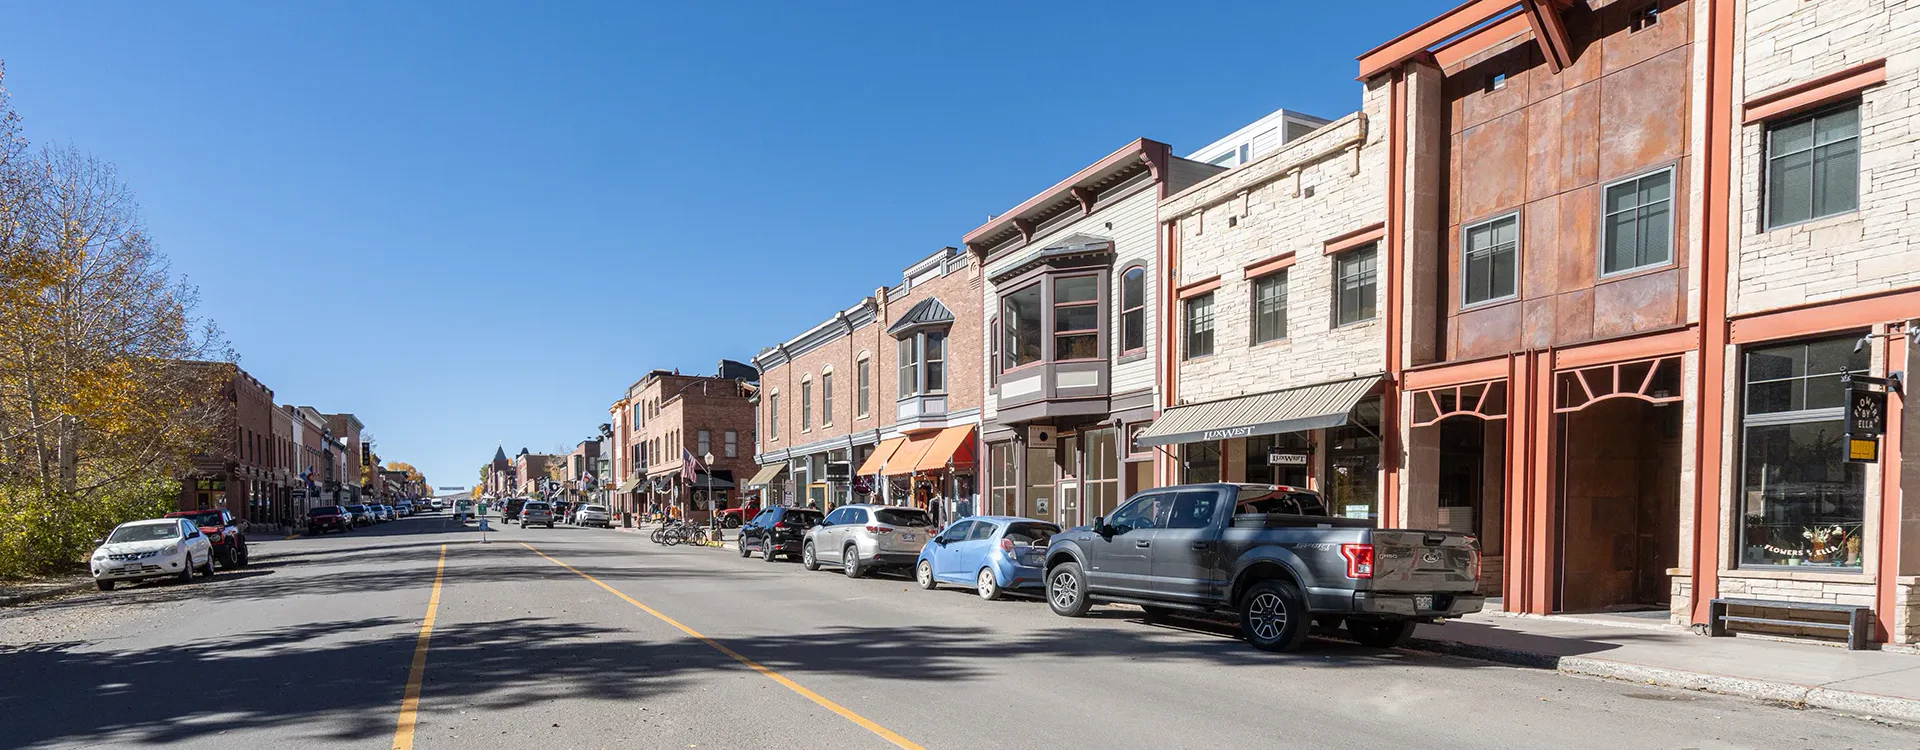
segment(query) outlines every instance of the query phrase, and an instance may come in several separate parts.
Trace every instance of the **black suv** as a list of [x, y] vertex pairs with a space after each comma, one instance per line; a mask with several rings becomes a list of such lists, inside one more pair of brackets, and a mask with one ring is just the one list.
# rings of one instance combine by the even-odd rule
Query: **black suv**
[[517, 519], [520, 515], [522, 508], [529, 499], [520, 497], [506, 499], [502, 513], [502, 519], [505, 521], [512, 521]]
[[770, 562], [780, 555], [794, 556], [800, 552], [804, 543], [806, 531], [820, 522], [824, 514], [817, 510], [806, 508], [775, 507], [765, 510], [739, 528], [738, 549], [741, 557], [747, 557], [756, 549], [760, 552], [762, 559]]

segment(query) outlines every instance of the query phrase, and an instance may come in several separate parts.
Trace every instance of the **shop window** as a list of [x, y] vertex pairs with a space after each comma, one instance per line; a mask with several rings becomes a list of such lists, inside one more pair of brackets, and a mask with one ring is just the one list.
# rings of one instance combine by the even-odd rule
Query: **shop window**
[[1767, 163], [1766, 184], [1766, 227], [1771, 229], [1856, 210], [1858, 205], [1859, 161], [1859, 102], [1768, 125], [1766, 135]]
[[1285, 270], [1256, 279], [1253, 284], [1251, 305], [1253, 340], [1255, 344], [1287, 338], [1287, 306], [1288, 298], [1287, 275]]
[[1184, 444], [1181, 449], [1182, 463], [1182, 483], [1188, 484], [1217, 482], [1221, 480], [1220, 465], [1221, 452], [1219, 442], [1208, 441], [1204, 442]]
[[1185, 300], [1184, 358], [1189, 359], [1211, 355], [1214, 350], [1213, 342], [1214, 322], [1213, 308], [1214, 294], [1209, 292]]
[[1335, 325], [1345, 325], [1372, 319], [1376, 316], [1377, 280], [1377, 245], [1370, 245], [1342, 253], [1335, 258]]
[[[1274, 435], [1253, 436], [1244, 439], [1243, 463], [1246, 482], [1304, 487], [1309, 483], [1306, 463], [1292, 463], [1293, 457], [1300, 457], [1311, 461], [1311, 449], [1309, 440], [1304, 433], [1285, 433]], [[1281, 463], [1273, 463], [1269, 460], [1277, 453], [1283, 456]]]
[[1083, 439], [1085, 452], [1082, 487], [1085, 509], [1083, 515], [1087, 519], [1108, 514], [1113, 510], [1119, 499], [1119, 458], [1117, 441], [1118, 431], [1112, 427], [1084, 432]]
[[989, 470], [988, 475], [989, 497], [989, 513], [999, 515], [1019, 515], [1017, 504], [1017, 478], [1013, 443], [1001, 442], [989, 445]]
[[1603, 229], [1602, 274], [1613, 274], [1669, 263], [1673, 257], [1672, 218], [1671, 207], [1673, 170], [1670, 168], [1614, 183], [1605, 188]]
[[1046, 518], [1053, 512], [1054, 468], [1054, 448], [1028, 448], [1025, 453], [1025, 496], [1030, 513], [1039, 518]]
[[1380, 452], [1380, 432], [1381, 404], [1379, 397], [1371, 397], [1360, 402], [1350, 414], [1348, 424], [1327, 429], [1326, 437], [1328, 472], [1325, 487], [1333, 515], [1355, 518], [1377, 518], [1381, 461]]
[[1015, 291], [1003, 298], [1002, 313], [1005, 340], [1004, 355], [1008, 358], [1007, 367], [1014, 368], [1040, 361], [1043, 355], [1042, 338], [1043, 334], [1042, 287], [1036, 284]]
[[1473, 305], [1512, 297], [1516, 295], [1518, 244], [1518, 214], [1510, 214], [1468, 227], [1464, 230], [1463, 253], [1461, 264], [1463, 282], [1462, 305]]
[[1786, 566], [1852, 570], [1861, 569], [1865, 509], [1866, 465], [1845, 461], [1843, 374], [1865, 374], [1870, 366], [1867, 351], [1853, 352], [1858, 335], [1748, 349], [1744, 357], [1745, 408], [1742, 417], [1741, 565], [1750, 566]]
[[1122, 274], [1121, 291], [1121, 327], [1122, 343], [1121, 348], [1123, 354], [1144, 350], [1144, 327], [1145, 295], [1144, 288], [1145, 268], [1134, 267], [1127, 270]]

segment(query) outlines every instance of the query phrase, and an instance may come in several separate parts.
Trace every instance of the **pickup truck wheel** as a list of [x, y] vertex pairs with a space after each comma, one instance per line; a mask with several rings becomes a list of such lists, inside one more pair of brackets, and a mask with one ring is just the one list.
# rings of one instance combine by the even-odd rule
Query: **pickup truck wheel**
[[1348, 620], [1347, 627], [1350, 636], [1359, 644], [1373, 648], [1391, 648], [1403, 645], [1415, 629], [1416, 623], [1409, 620]]
[[1048, 572], [1047, 592], [1050, 609], [1057, 615], [1069, 617], [1080, 617], [1085, 615], [1091, 607], [1091, 602], [1087, 595], [1087, 588], [1084, 576], [1079, 563], [1067, 562], [1056, 566]]
[[250, 555], [249, 548], [244, 539], [240, 539], [236, 541], [235, 556], [235, 566], [245, 568], [249, 563]]
[[230, 568], [236, 567], [234, 550], [233, 546], [230, 542], [220, 546], [217, 555], [218, 561], [221, 567]]
[[993, 572], [990, 568], [982, 568], [977, 577], [977, 593], [983, 599], [989, 601], [999, 600], [1002, 596], [1002, 591]]
[[1305, 640], [1310, 630], [1310, 620], [1303, 597], [1292, 583], [1281, 580], [1267, 580], [1254, 584], [1246, 593], [1240, 605], [1241, 629], [1251, 644], [1263, 650], [1281, 652], [1297, 649]]
[[742, 523], [741, 518], [736, 516], [726, 516], [723, 521], [724, 528], [732, 529], [740, 527]]
[[809, 571], [817, 571], [821, 567], [813, 544], [809, 542], [804, 545], [802, 555], [802, 563], [804, 568]]

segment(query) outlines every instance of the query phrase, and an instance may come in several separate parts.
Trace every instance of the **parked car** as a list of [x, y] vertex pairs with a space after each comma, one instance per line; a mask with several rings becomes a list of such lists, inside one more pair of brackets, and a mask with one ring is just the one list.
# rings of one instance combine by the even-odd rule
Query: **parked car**
[[519, 518], [523, 528], [530, 526], [543, 524], [546, 528], [554, 528], [555, 518], [551, 505], [545, 501], [530, 500], [523, 503], [520, 509]]
[[564, 522], [568, 521], [571, 517], [574, 507], [572, 503], [565, 501], [549, 501], [550, 510], [554, 516]]
[[802, 564], [809, 570], [817, 570], [825, 563], [837, 564], [847, 577], [859, 577], [874, 569], [891, 568], [905, 569], [916, 565], [921, 549], [932, 533], [933, 521], [927, 512], [912, 508], [867, 504], [843, 505], [827, 514], [821, 522], [807, 531], [802, 554]]
[[222, 508], [191, 511], [179, 511], [166, 514], [166, 518], [185, 518], [194, 522], [211, 543], [215, 558], [222, 567], [232, 568], [243, 567], [247, 564], [249, 552], [245, 536], [230, 513]]
[[404, 517], [413, 515], [415, 511], [414, 503], [410, 500], [403, 499], [398, 501], [394, 504], [395, 510], [400, 517]]
[[584, 504], [574, 513], [572, 522], [577, 525], [584, 526], [597, 526], [610, 529], [611, 519], [611, 514], [606, 506], [591, 504]]
[[820, 511], [808, 508], [775, 507], [764, 511], [740, 527], [737, 545], [741, 557], [746, 557], [758, 550], [763, 560], [770, 562], [782, 555], [791, 556], [799, 553], [804, 545], [807, 530], [821, 522], [823, 515]]
[[463, 522], [474, 516], [474, 500], [462, 498], [456, 501], [454, 507], [454, 520]]
[[182, 583], [190, 582], [195, 571], [210, 577], [214, 574], [214, 558], [211, 542], [189, 518], [164, 518], [129, 522], [117, 526], [107, 537], [98, 540], [90, 561], [91, 574], [100, 590], [111, 591], [117, 582], [172, 576]]
[[518, 519], [524, 505], [529, 500], [525, 498], [509, 498], [504, 501], [504, 508], [502, 512], [502, 519], [505, 521], [512, 521]]
[[344, 533], [351, 531], [354, 525], [351, 513], [340, 506], [316, 506], [307, 511], [307, 534], [311, 536], [328, 531], [337, 531]]
[[351, 504], [344, 507], [351, 514], [353, 525], [357, 527], [362, 526], [372, 526], [376, 521], [373, 512], [365, 504]]
[[428, 501], [430, 508], [435, 511], [440, 511], [445, 509], [445, 503], [442, 499], [435, 498]]
[[1484, 598], [1476, 594], [1480, 551], [1475, 537], [1457, 532], [1373, 528], [1372, 520], [1332, 517], [1317, 493], [1285, 486], [1217, 483], [1166, 487], [1141, 492], [1105, 519], [1052, 536], [1046, 556], [1047, 595], [1051, 609], [1061, 616], [1083, 616], [1097, 602], [1140, 604], [1152, 618], [1178, 611], [1237, 614], [1244, 637], [1256, 647], [1277, 652], [1298, 647], [1315, 623], [1343, 621], [1356, 642], [1384, 648], [1402, 643], [1417, 624], [1479, 612]]
[[1032, 518], [997, 516], [976, 516], [956, 521], [927, 543], [920, 551], [915, 567], [916, 580], [922, 588], [931, 590], [943, 583], [972, 586], [983, 599], [996, 600], [1009, 590], [1038, 590], [1044, 587], [1045, 558], [1050, 538], [1062, 530], [1057, 525]]
[[390, 507], [384, 504], [374, 504], [368, 506], [371, 511], [375, 516], [376, 521], [382, 523], [394, 520], [394, 517]]
[[740, 507], [723, 509], [718, 512], [724, 528], [739, 528], [748, 520], [757, 516], [760, 510], [758, 503], [750, 503]]

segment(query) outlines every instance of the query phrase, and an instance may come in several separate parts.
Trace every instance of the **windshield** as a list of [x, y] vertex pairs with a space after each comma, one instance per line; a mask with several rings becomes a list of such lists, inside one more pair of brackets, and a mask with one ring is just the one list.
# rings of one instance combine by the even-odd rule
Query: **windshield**
[[522, 510], [535, 511], [542, 510], [546, 510], [550, 507], [546, 503], [540, 502], [526, 502]]
[[115, 529], [106, 541], [110, 544], [117, 543], [169, 540], [178, 539], [181, 535], [179, 523], [151, 523], [124, 525]]
[[315, 516], [340, 515], [341, 509], [337, 506], [320, 506], [309, 509], [308, 514], [310, 517]]
[[194, 524], [200, 526], [216, 526], [222, 523], [221, 513], [218, 511], [204, 511], [180, 516], [179, 517], [190, 519]]
[[876, 518], [880, 523], [896, 526], [915, 527], [927, 527], [933, 525], [930, 515], [923, 511], [912, 509], [884, 508], [873, 511]]
[[607, 512], [607, 508], [599, 505], [588, 505], [583, 507], [583, 510], [595, 512]]
[[348, 511], [358, 514], [367, 512], [366, 506], [362, 505], [350, 505], [345, 507], [347, 507]]

